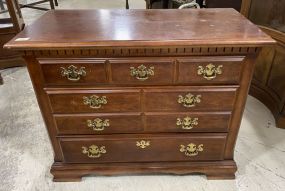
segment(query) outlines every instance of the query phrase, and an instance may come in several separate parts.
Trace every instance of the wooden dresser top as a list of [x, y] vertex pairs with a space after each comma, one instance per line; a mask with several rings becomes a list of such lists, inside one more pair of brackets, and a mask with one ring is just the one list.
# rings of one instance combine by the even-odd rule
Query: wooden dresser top
[[5, 46], [6, 48], [23, 49], [46, 48], [60, 48], [93, 47], [102, 46], [106, 47], [111, 46], [162, 46], [181, 45], [200, 46], [204, 45], [227, 46], [233, 45], [246, 46], [260, 46], [272, 44], [274, 41], [257, 27], [233, 9], [186, 9], [182, 10], [54, 10], [48, 12], [34, 23], [26, 28]]

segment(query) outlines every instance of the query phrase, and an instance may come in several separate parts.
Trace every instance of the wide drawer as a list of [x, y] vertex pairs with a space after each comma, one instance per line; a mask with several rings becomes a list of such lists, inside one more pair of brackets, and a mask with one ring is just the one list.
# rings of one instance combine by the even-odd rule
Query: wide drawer
[[107, 76], [105, 60], [95, 59], [87, 59], [81, 58], [83, 59], [40, 59], [38, 60], [40, 64], [42, 71], [45, 84], [52, 85], [72, 85], [93, 84], [102, 84], [107, 83]]
[[61, 114], [53, 115], [56, 123], [58, 134], [104, 134], [125, 133], [134, 133], [143, 132], [143, 124], [142, 120], [141, 113], [124, 113], [108, 114], [76, 114], [70, 115]]
[[245, 57], [239, 56], [241, 57], [225, 57], [219, 56], [221, 57], [204, 57], [182, 58], [177, 59], [179, 73], [177, 82], [180, 83], [205, 84], [238, 84], [240, 80], [242, 68], [243, 63], [242, 63]]
[[159, 132], [227, 132], [229, 125], [231, 114], [231, 112], [191, 112], [187, 113], [145, 113], [145, 121], [146, 125], [145, 127], [145, 131], [154, 133]]
[[237, 87], [232, 86], [226, 87], [217, 86], [217, 87], [212, 86], [206, 87], [207, 86], [201, 87], [195, 86], [189, 87], [188, 85], [184, 87], [173, 88], [153, 89], [144, 89], [144, 107], [145, 111], [149, 112], [170, 111], [168, 112], [179, 111], [183, 111], [181, 112], [198, 110], [201, 111], [232, 111], [235, 99]]
[[226, 134], [184, 134], [180, 135], [121, 135], [103, 136], [75, 138], [59, 138], [64, 157], [64, 162], [69, 163], [93, 163], [116, 162], [138, 162], [187, 161], [193, 161], [202, 160], [206, 161], [217, 160], [223, 160], [223, 156], [226, 139]]
[[140, 90], [129, 90], [131, 89], [125, 90], [93, 90], [87, 89], [89, 90], [75, 89], [63, 89], [61, 90], [55, 90], [47, 91], [52, 109], [53, 113], [75, 113], [86, 112], [90, 113], [103, 112], [133, 112], [140, 111], [141, 104], [140, 101]]
[[57, 131], [59, 135], [70, 134], [74, 135], [78, 134], [101, 134], [134, 133], [146, 133], [187, 132], [227, 132], [230, 120], [231, 112], [193, 112], [189, 113], [114, 113], [110, 114], [106, 113], [90, 114], [57, 114], [53, 115], [56, 123]]

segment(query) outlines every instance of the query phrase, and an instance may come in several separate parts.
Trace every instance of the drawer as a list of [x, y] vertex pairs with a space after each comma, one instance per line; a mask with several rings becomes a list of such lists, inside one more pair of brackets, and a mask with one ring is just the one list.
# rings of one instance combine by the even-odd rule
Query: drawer
[[174, 64], [173, 60], [169, 59], [153, 58], [148, 59], [139, 59], [117, 60], [109, 60], [111, 67], [111, 79], [112, 83], [117, 84], [162, 84], [173, 83], [174, 79]]
[[72, 114], [64, 115], [66, 114], [61, 114], [53, 115], [56, 123], [58, 134], [103, 134], [126, 133], [134, 133], [143, 132], [143, 129], [141, 113], [121, 113], [119, 114], [76, 114], [70, 115]]
[[140, 111], [141, 104], [140, 101], [140, 90], [95, 90], [85, 89], [87, 90], [81, 89], [61, 89], [57, 90], [51, 90], [47, 91], [52, 109], [53, 113], [78, 113], [83, 112], [87, 113], [112, 112], [135, 112]]
[[145, 131], [154, 133], [157, 132], [227, 132], [229, 125], [231, 114], [231, 112], [190, 112], [188, 113], [146, 113], [145, 116], [146, 127]]
[[144, 89], [144, 108], [146, 112], [162, 111], [160, 112], [167, 111], [171, 112], [178, 111], [182, 111], [182, 112], [199, 110], [200, 111], [232, 111], [233, 107], [235, 101], [236, 91], [238, 87], [232, 86], [215, 86], [202, 87], [194, 86], [190, 87], [186, 87], [157, 89]]
[[94, 84], [98, 84], [107, 83], [107, 74], [105, 68], [105, 60], [91, 59], [69, 59], [71, 60], [65, 59], [38, 59], [41, 66], [42, 71], [45, 84], [52, 85], [67, 85]]
[[207, 84], [205, 83], [212, 84], [238, 84], [240, 80], [242, 68], [244, 57], [197, 57], [193, 58], [181, 58], [177, 59], [178, 65], [178, 83]]
[[121, 135], [103, 136], [75, 138], [59, 138], [64, 157], [64, 162], [69, 163], [92, 163], [115, 162], [146, 162], [179, 161], [200, 161], [223, 160], [224, 149], [226, 141], [226, 134], [220, 134], [192, 134], [170, 135]]

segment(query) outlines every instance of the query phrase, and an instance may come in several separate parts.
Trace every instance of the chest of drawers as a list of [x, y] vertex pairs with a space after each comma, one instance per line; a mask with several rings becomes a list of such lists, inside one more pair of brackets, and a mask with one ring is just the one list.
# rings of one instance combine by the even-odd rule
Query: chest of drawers
[[[234, 148], [256, 57], [262, 47], [270, 45], [275, 42], [232, 9], [214, 9], [210, 10], [99, 10], [66, 10], [50, 11], [8, 43], [6, 47], [21, 51], [25, 58], [39, 104], [53, 147], [55, 161], [51, 169], [55, 181], [78, 181], [83, 176], [92, 174], [103, 175], [111, 175], [129, 173], [169, 173], [178, 174], [199, 173], [206, 174], [209, 179], [225, 179], [234, 178], [236, 167], [233, 157]], [[224, 18], [228, 19], [221, 23]]]

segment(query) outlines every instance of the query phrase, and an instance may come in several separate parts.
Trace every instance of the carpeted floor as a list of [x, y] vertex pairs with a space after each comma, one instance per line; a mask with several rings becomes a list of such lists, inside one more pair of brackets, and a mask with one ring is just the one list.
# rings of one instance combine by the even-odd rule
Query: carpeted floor
[[[238, 171], [236, 174], [236, 180], [227, 180], [209, 181], [203, 176], [183, 176], [161, 175], [139, 176], [89, 177], [83, 178], [82, 182], [72, 183], [56, 183], [52, 182], [52, 175], [48, 172], [53, 161], [53, 155], [48, 137], [26, 68], [15, 68], [2, 71], [2, 75], [4, 79], [4, 85], [0, 86], [0, 191], [87, 191], [91, 190], [102, 191], [220, 191], [285, 191], [285, 130], [279, 129], [274, 126], [274, 121], [273, 117], [267, 108], [257, 100], [249, 96], [244, 114], [235, 152], [235, 157], [238, 167]], [[124, 0], [59, 0], [61, 8], [94, 8], [95, 4], [99, 8], [124, 8]], [[39, 11], [34, 11], [26, 9], [23, 12], [28, 24], [43, 13]], [[131, 7], [138, 8], [144, 8], [144, 0], [130, 0]]]

